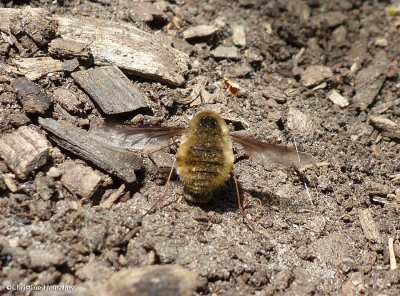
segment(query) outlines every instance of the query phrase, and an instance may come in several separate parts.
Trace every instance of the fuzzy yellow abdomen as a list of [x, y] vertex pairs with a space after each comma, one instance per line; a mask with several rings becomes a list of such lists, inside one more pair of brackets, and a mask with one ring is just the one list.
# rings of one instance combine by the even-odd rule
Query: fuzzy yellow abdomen
[[177, 172], [187, 192], [191, 194], [194, 202], [203, 203], [208, 202], [211, 198], [214, 191], [223, 186], [226, 181], [230, 178], [230, 174], [232, 170], [234, 157], [231, 142], [229, 137], [219, 136], [218, 139], [208, 135], [204, 137], [192, 136], [190, 133], [185, 135], [177, 153]]

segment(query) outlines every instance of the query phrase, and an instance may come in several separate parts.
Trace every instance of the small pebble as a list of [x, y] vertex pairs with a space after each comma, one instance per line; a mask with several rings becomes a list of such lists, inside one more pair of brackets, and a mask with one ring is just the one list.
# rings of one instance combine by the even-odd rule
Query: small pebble
[[197, 26], [189, 28], [183, 32], [183, 35], [184, 39], [204, 38], [207, 37], [208, 37], [218, 32], [219, 28], [215, 26], [205, 25], [200, 25], [198, 26]]
[[236, 60], [240, 59], [240, 57], [237, 48], [235, 47], [218, 46], [217, 48], [212, 51], [211, 52], [212, 56], [217, 59], [225, 59]]
[[61, 176], [61, 172], [58, 168], [54, 167], [51, 167], [47, 173], [45, 174], [49, 177], [53, 178], [57, 178]]
[[317, 85], [324, 81], [326, 79], [332, 78], [333, 76], [332, 70], [329, 67], [320, 65], [309, 65], [303, 72], [302, 70], [301, 76], [304, 86], [308, 87]]
[[339, 93], [335, 90], [332, 90], [330, 94], [328, 96], [329, 100], [333, 102], [335, 104], [342, 108], [346, 107], [349, 105], [349, 101]]
[[78, 164], [79, 165], [68, 167], [62, 177], [61, 181], [66, 188], [80, 196], [84, 198], [90, 198], [99, 186], [101, 180], [101, 176], [89, 167]]
[[233, 25], [232, 30], [232, 36], [233, 42], [236, 46], [241, 47], [245, 47], [246, 45], [246, 36], [244, 26], [240, 25]]

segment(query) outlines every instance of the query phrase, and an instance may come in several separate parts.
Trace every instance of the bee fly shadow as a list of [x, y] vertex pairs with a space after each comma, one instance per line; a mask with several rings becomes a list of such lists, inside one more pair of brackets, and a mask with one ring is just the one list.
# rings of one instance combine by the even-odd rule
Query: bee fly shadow
[[[174, 189], [168, 188], [181, 196], [177, 198], [171, 198], [167, 192], [162, 204], [158, 205], [160, 209], [164, 209], [176, 203], [185, 202], [192, 207], [198, 207], [207, 213], [212, 211], [221, 214], [229, 212], [238, 213], [238, 209], [240, 212], [240, 206], [238, 203], [236, 185], [232, 176], [222, 187], [215, 191], [210, 200], [206, 203], [200, 203], [193, 201], [193, 196], [182, 188], [177, 190], [175, 186], [181, 186], [181, 184], [173, 184]], [[240, 200], [243, 206], [244, 215], [250, 207], [266, 206], [280, 205], [279, 197], [270, 190], [260, 189], [244, 189], [237, 181]], [[170, 179], [170, 183], [180, 183], [179, 178], [174, 169]], [[244, 195], [247, 192], [251, 197], [248, 199], [244, 199]], [[171, 184], [164, 184], [164, 186], [171, 186]]]
[[[237, 202], [236, 192], [234, 180], [232, 178], [226, 182], [224, 186], [215, 191], [212, 198], [209, 202], [205, 203], [195, 203], [189, 200], [186, 200], [189, 204], [200, 207], [202, 209], [207, 212], [212, 211], [220, 214], [228, 212], [233, 212], [237, 213], [240, 208]], [[239, 192], [241, 193], [240, 185], [239, 187]], [[189, 193], [184, 193], [187, 194]]]
[[[277, 196], [269, 191], [267, 193], [264, 191], [253, 189], [251, 190], [247, 189], [243, 189], [239, 181], [236, 183], [232, 176], [220, 189], [219, 189], [214, 193], [212, 199], [207, 203], [201, 204], [192, 202], [189, 200], [185, 200], [190, 204], [199, 207], [205, 211], [214, 211], [217, 213], [222, 214], [228, 212], [233, 212], [237, 213], [240, 209], [240, 205], [238, 203], [238, 198], [237, 194], [239, 194], [241, 204], [243, 208], [245, 214], [248, 207], [253, 205], [253, 201], [260, 200], [262, 205], [271, 205], [280, 204], [277, 200]], [[247, 192], [252, 196], [249, 200], [244, 200], [244, 193]], [[236, 185], [238, 186], [236, 189]]]
[[[221, 214], [227, 212], [236, 212], [240, 209], [237, 200], [237, 193], [235, 187], [235, 183], [232, 178], [225, 183], [222, 187], [216, 190], [213, 194], [211, 199], [207, 203], [202, 203], [196, 202], [194, 198], [191, 193], [186, 192], [183, 187], [180, 189], [178, 189], [174, 186], [182, 186], [180, 183], [179, 177], [176, 172], [176, 168], [173, 168], [169, 183], [177, 183], [173, 185], [171, 184], [164, 184], [164, 186], [168, 186], [169, 188], [168, 192], [174, 192], [174, 194], [182, 195], [178, 198], [170, 198], [169, 193], [164, 193], [167, 195], [163, 201], [164, 205], [159, 205], [159, 208], [164, 208], [169, 206], [175, 203], [185, 202], [191, 206], [198, 207], [207, 212], [212, 211]], [[240, 197], [242, 197], [242, 191], [239, 186]], [[171, 185], [175, 188], [169, 187]]]

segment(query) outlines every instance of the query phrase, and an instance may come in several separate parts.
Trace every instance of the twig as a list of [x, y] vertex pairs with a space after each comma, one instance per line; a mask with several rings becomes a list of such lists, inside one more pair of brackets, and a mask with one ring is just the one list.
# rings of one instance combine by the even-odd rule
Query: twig
[[114, 203], [121, 195], [125, 189], [125, 184], [122, 184], [118, 189], [117, 191], [113, 193], [104, 201], [100, 203], [99, 207], [103, 209], [107, 209], [111, 208], [111, 207]]
[[397, 268], [397, 264], [394, 251], [393, 243], [394, 239], [393, 238], [389, 238], [388, 241], [389, 252], [390, 264], [390, 270], [395, 270]]

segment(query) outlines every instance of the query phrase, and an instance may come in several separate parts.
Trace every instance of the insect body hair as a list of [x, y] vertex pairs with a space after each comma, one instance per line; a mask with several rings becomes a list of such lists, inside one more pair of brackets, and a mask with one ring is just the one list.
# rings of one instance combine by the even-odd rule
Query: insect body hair
[[189, 124], [189, 130], [182, 136], [182, 141], [177, 153], [177, 172], [184, 185], [186, 190], [192, 195], [191, 199], [195, 202], [202, 203], [208, 202], [216, 190], [224, 185], [226, 181], [230, 178], [230, 174], [233, 168], [234, 155], [233, 154], [231, 140], [229, 134], [229, 128], [223, 119], [216, 113], [212, 111], [199, 111], [193, 118]]

